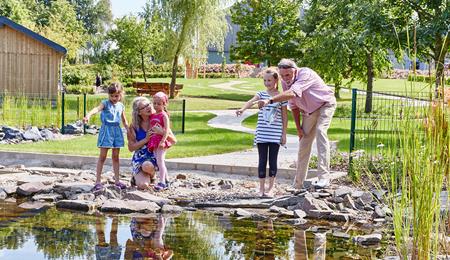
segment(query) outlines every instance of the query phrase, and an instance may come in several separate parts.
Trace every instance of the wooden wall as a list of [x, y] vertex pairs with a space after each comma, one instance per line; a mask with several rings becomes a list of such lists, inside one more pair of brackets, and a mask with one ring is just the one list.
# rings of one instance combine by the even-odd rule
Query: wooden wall
[[22, 93], [43, 96], [55, 96], [58, 90], [59, 70], [62, 54], [57, 52], [53, 49], [23, 33], [4, 25], [0, 27], [0, 93], [6, 90], [10, 93]]

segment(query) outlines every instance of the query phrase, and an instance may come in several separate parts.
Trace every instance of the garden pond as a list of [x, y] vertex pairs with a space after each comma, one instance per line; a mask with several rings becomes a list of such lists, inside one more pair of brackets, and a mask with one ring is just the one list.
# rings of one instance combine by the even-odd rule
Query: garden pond
[[[269, 220], [257, 221], [249, 219], [238, 219], [234, 217], [205, 211], [186, 212], [178, 215], [145, 214], [131, 215], [119, 215], [87, 214], [58, 210], [53, 207], [42, 210], [29, 210], [17, 207], [17, 202], [0, 201], [0, 259], [175, 259], [348, 259], [362, 259], [381, 258], [384, 254], [385, 242], [375, 247], [364, 247], [354, 244], [343, 232], [337, 235], [327, 231], [343, 228], [318, 222], [300, 227], [293, 226]], [[354, 227], [349, 227], [347, 234], [368, 233], [374, 230], [363, 231]]]

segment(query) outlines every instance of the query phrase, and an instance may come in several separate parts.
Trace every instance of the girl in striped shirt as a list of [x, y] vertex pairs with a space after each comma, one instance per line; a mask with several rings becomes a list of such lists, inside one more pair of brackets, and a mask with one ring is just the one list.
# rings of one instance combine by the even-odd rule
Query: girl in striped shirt
[[[277, 171], [277, 160], [280, 144], [283, 145], [286, 143], [287, 114], [287, 101], [282, 102], [271, 102], [266, 106], [261, 108], [258, 113], [258, 118], [254, 142], [257, 145], [259, 157], [258, 170], [258, 174], [260, 186], [259, 191], [260, 196], [267, 196], [272, 197], [275, 178]], [[236, 110], [236, 115], [239, 116], [247, 109], [253, 106], [258, 100], [267, 99], [272, 100], [270, 98], [279, 94], [278, 87], [278, 73], [273, 70], [269, 69], [264, 72], [263, 78], [266, 89], [267, 90], [258, 92], [256, 94], [253, 98], [246, 102], [244, 106], [240, 109]], [[265, 186], [267, 160], [269, 160], [269, 184], [267, 188]]]

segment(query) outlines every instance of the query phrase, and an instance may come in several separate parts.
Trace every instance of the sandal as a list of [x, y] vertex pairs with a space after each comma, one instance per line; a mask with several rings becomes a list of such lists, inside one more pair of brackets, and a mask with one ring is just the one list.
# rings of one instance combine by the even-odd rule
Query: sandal
[[94, 191], [98, 191], [103, 189], [103, 185], [100, 183], [96, 183], [92, 190]]
[[128, 187], [126, 185], [120, 182], [119, 182], [114, 185], [122, 190], [126, 189]]
[[155, 191], [162, 191], [167, 189], [169, 187], [165, 184], [160, 182], [158, 184], [154, 186]]

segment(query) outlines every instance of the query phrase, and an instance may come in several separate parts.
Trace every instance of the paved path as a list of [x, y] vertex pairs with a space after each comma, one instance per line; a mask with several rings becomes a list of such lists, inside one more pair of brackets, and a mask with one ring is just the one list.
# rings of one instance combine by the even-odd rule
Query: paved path
[[[249, 150], [229, 153], [215, 155], [195, 157], [170, 159], [166, 160], [171, 162], [186, 163], [219, 164], [224, 165], [234, 166], [257, 167], [258, 161], [258, 155], [257, 148], [254, 147]], [[218, 115], [214, 118], [207, 123], [210, 127], [221, 128], [254, 134], [255, 130], [242, 126], [242, 121], [248, 117], [258, 112], [257, 108], [250, 110], [246, 110], [241, 117], [237, 117], [234, 110], [225, 110], [207, 111]], [[298, 137], [293, 135], [287, 135], [287, 139], [286, 148], [280, 147], [278, 159], [280, 169], [294, 169], [297, 158], [298, 144]], [[317, 154], [315, 144], [313, 144], [313, 154]]]

